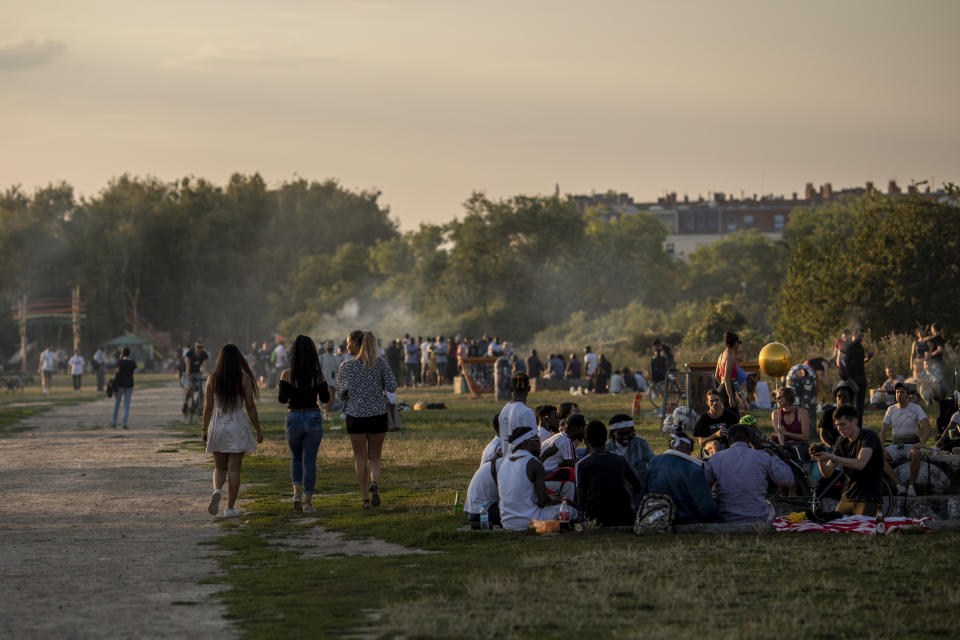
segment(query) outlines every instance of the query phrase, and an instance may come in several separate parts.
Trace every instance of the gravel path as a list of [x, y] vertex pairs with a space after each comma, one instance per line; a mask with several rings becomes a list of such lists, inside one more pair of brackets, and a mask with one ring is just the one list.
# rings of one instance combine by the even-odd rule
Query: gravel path
[[205, 513], [211, 482], [204, 455], [192, 450], [158, 454], [159, 449], [175, 449], [180, 438], [162, 426], [179, 419], [180, 389], [172, 385], [160, 388], [134, 390], [129, 431], [109, 428], [112, 399], [53, 409], [23, 422], [35, 428], [0, 440], [0, 637], [140, 638], [147, 637], [234, 637], [235, 631], [224, 619], [224, 608], [211, 597], [218, 587], [199, 584], [218, 572], [213, 547], [199, 545], [220, 535], [218, 520]]

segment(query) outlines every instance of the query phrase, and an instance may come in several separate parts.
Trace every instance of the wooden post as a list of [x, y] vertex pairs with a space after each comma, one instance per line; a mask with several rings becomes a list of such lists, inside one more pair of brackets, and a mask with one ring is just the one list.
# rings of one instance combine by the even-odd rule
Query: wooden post
[[27, 352], [26, 329], [26, 320], [27, 298], [24, 294], [21, 300], [19, 308], [19, 325], [20, 345], [21, 367], [21, 373], [26, 375], [26, 360]]
[[72, 317], [73, 339], [73, 347], [75, 351], [79, 351], [80, 341], [80, 289], [78, 284], [72, 291]]

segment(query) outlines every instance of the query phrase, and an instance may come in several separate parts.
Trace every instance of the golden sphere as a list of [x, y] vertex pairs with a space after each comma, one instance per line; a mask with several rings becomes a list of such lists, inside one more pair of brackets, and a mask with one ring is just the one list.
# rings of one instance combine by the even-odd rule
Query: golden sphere
[[774, 342], [766, 345], [761, 349], [759, 356], [759, 367], [766, 375], [775, 378], [785, 375], [789, 370], [792, 363], [790, 349], [781, 343]]

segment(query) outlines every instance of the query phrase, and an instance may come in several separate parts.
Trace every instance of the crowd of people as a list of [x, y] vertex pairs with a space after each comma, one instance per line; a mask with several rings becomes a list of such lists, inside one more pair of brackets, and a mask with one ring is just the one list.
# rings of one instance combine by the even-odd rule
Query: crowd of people
[[[873, 356], [862, 349], [863, 332], [849, 332], [847, 342], [838, 341], [835, 357], [841, 378], [832, 388], [833, 406], [826, 406], [819, 418], [797, 404], [796, 389], [778, 385], [771, 414], [772, 438], [761, 435], [737, 379], [744, 348], [737, 334], [727, 331], [715, 372], [715, 386], [706, 392], [707, 410], [690, 425], [680, 424], [670, 432], [668, 450], [656, 457], [646, 440], [636, 434], [632, 417], [622, 413], [606, 421], [584, 418], [575, 403], [530, 408], [525, 405], [531, 384], [526, 373], [515, 372], [511, 380], [512, 398], [493, 419], [495, 435], [482, 452], [481, 464], [471, 479], [464, 508], [472, 527], [488, 522], [515, 530], [526, 529], [531, 521], [556, 519], [563, 504], [568, 512], [604, 526], [632, 525], [646, 495], [668, 496], [675, 507], [675, 523], [772, 521], [771, 487], [788, 496], [796, 482], [819, 478], [823, 488], [841, 467], [844, 478], [835, 515], [876, 515], [882, 506], [884, 481], [899, 495], [915, 496], [921, 460], [930, 453], [932, 423], [906, 382], [887, 371], [893, 397], [882, 418], [879, 433], [864, 425], [861, 389], [867, 386], [862, 365]], [[960, 448], [960, 412], [955, 412], [932, 450]], [[796, 460], [810, 472], [799, 478], [786, 460]], [[909, 473], [896, 474], [893, 467], [909, 461]], [[928, 353], [942, 354], [944, 344], [935, 341]]]
[[[332, 353], [332, 343], [328, 342], [322, 352], [310, 337], [299, 334], [288, 351], [284, 340], [278, 340], [270, 356], [260, 360], [279, 370], [276, 375], [277, 401], [286, 406], [285, 433], [290, 455], [290, 475], [293, 493], [291, 502], [294, 510], [312, 513], [317, 471], [316, 460], [323, 436], [324, 415], [337, 401], [343, 413], [354, 456], [354, 466], [364, 510], [381, 505], [379, 485], [382, 447], [388, 427], [387, 404], [396, 404], [397, 383], [389, 366], [381, 355], [376, 337], [371, 331], [354, 330], [348, 336], [345, 344], [347, 356], [332, 371], [327, 369], [322, 353]], [[256, 402], [261, 386], [269, 386], [269, 380], [263, 381], [236, 345], [228, 344], [221, 348], [212, 373], [206, 380], [202, 432], [207, 452], [214, 456], [213, 490], [208, 506], [210, 515], [218, 515], [227, 483], [225, 517], [238, 516], [235, 503], [239, 486], [243, 456], [253, 451], [263, 438]], [[185, 356], [184, 366], [189, 375], [192, 356]], [[199, 341], [192, 350], [195, 357], [203, 347]], [[245, 408], [248, 420], [243, 418]]]

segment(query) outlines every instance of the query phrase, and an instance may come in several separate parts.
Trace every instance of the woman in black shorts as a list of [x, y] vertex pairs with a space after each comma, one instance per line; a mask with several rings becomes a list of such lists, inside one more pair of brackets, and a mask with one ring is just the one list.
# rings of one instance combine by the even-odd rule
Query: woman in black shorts
[[[376, 339], [371, 331], [354, 330], [348, 335], [347, 348], [352, 357], [341, 364], [336, 374], [337, 397], [345, 404], [346, 426], [353, 449], [356, 475], [363, 499], [362, 508], [381, 505], [378, 484], [381, 461], [381, 451], [387, 427], [387, 406], [385, 392], [394, 392], [398, 385], [387, 362], [380, 357]], [[370, 486], [366, 484], [369, 472]]]

